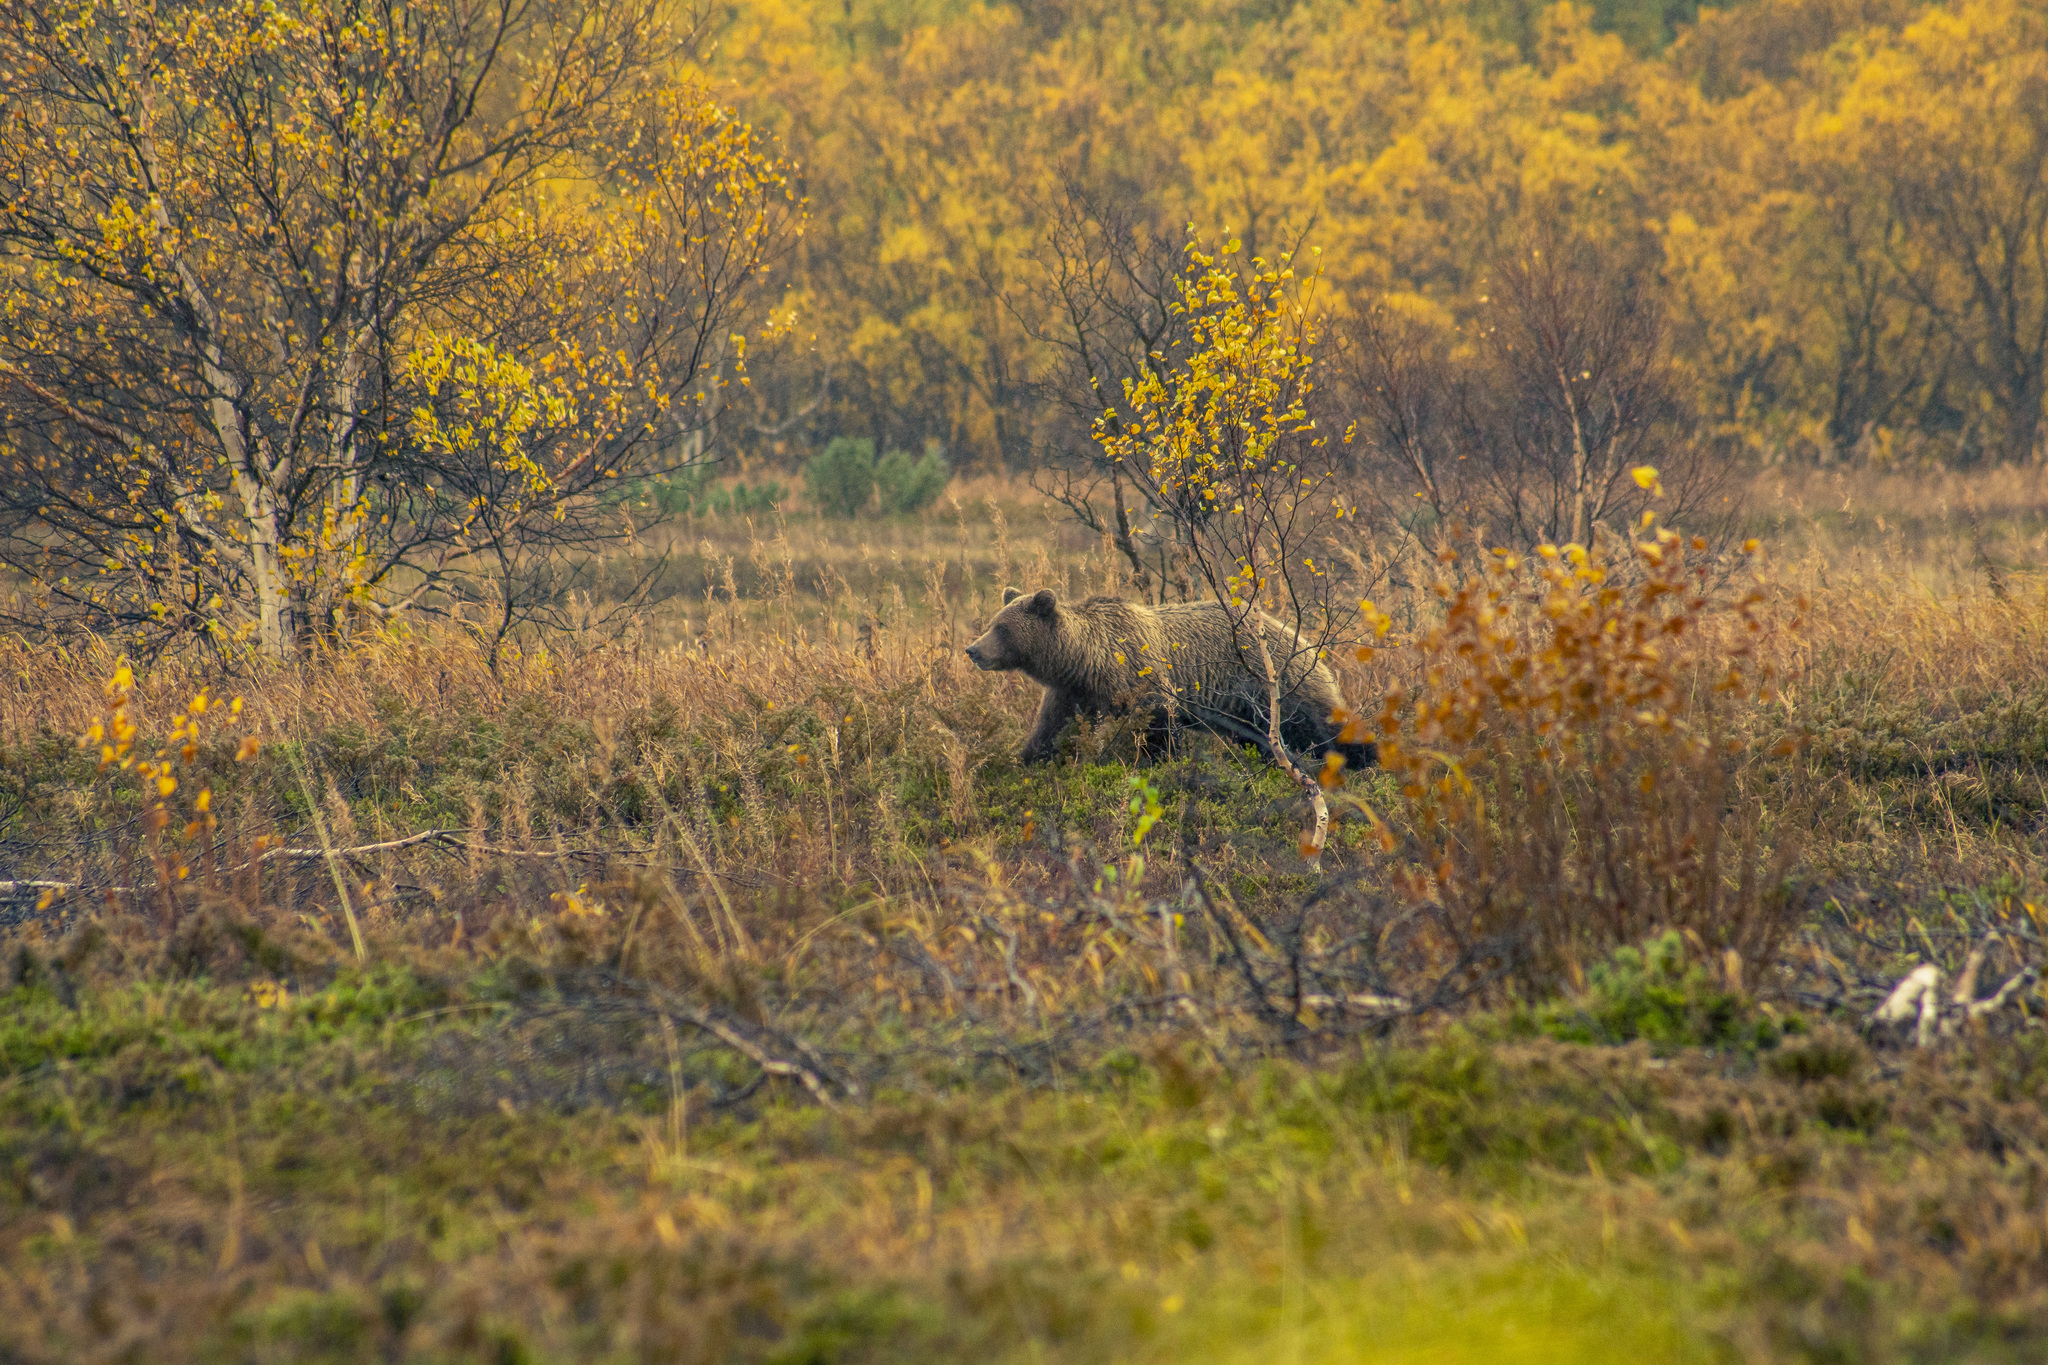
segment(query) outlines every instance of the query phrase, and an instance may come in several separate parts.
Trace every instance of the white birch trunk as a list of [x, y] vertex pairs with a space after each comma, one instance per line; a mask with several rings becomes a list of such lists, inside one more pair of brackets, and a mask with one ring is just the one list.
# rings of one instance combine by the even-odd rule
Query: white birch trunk
[[[235, 402], [217, 389], [208, 411], [223, 449], [241, 507], [250, 563], [250, 576], [257, 601], [258, 645], [262, 652], [276, 658], [288, 657], [296, 651], [297, 627], [288, 577], [281, 551], [277, 500], [263, 470], [252, 456]], [[205, 367], [210, 384], [229, 377], [210, 364]]]
[[1257, 639], [1268, 692], [1268, 733], [1269, 747], [1274, 759], [1288, 777], [1302, 787], [1312, 804], [1313, 821], [1312, 832], [1305, 841], [1305, 859], [1310, 872], [1321, 873], [1320, 852], [1326, 842], [1329, 823], [1329, 808], [1320, 781], [1299, 767], [1288, 752], [1282, 739], [1280, 718], [1281, 676], [1274, 664], [1262, 623], [1254, 610], [1250, 615], [1250, 623]]
[[262, 457], [260, 435], [252, 442], [239, 401], [246, 395], [246, 383], [231, 370], [220, 337], [219, 314], [199, 277], [180, 253], [168, 246], [178, 235], [166, 208], [153, 135], [154, 101], [146, 82], [141, 93], [145, 123], [137, 139], [151, 190], [150, 206], [194, 321], [202, 377], [209, 391], [208, 413], [239, 499], [249, 555], [251, 585], [256, 597], [259, 649], [278, 659], [295, 653], [297, 633], [288, 578], [281, 552], [276, 473]]

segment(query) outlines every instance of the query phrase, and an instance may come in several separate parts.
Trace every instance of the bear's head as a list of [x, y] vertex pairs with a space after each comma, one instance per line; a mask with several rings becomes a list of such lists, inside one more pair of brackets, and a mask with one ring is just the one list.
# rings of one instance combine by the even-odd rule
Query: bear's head
[[1028, 594], [1006, 587], [1003, 595], [1004, 607], [982, 637], [967, 648], [966, 655], [978, 669], [989, 671], [1023, 671], [1032, 675], [1055, 655], [1055, 639], [1059, 624], [1059, 603], [1051, 589]]

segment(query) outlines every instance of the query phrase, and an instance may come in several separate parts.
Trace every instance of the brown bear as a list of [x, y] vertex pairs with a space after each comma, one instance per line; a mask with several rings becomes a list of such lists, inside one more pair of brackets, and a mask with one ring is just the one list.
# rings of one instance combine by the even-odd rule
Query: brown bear
[[[1149, 607], [1099, 595], [1077, 604], [1060, 602], [1050, 589], [1028, 594], [1007, 587], [1003, 607], [984, 636], [966, 649], [967, 658], [983, 671], [1021, 671], [1047, 689], [1021, 757], [1027, 764], [1051, 758], [1059, 732], [1079, 714], [1091, 717], [1151, 709], [1151, 739], [1169, 739], [1177, 726], [1191, 723], [1266, 749], [1268, 695], [1262, 658], [1248, 623], [1234, 626], [1229, 612], [1217, 603], [1181, 603]], [[1346, 742], [1332, 717], [1345, 709], [1336, 678], [1291, 628], [1262, 612], [1254, 617], [1265, 635], [1273, 666], [1281, 672], [1281, 739], [1292, 754], [1320, 758], [1334, 749], [1353, 767], [1370, 766], [1377, 756], [1373, 744]]]

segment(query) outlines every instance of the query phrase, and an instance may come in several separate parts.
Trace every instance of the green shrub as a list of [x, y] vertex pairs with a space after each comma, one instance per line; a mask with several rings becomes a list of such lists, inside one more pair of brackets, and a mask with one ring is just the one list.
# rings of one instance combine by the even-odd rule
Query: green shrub
[[1541, 1031], [1566, 1042], [1619, 1044], [1641, 1039], [1658, 1048], [1695, 1047], [1733, 1047], [1750, 1050], [1777, 1046], [1781, 1030], [1743, 995], [1715, 987], [1702, 966], [1687, 963], [1684, 941], [1675, 930], [1644, 942], [1641, 948], [1621, 947], [1608, 962], [1590, 969], [1585, 992], [1578, 1000], [1543, 1007], [1536, 1019]]
[[904, 450], [891, 450], [884, 455], [875, 468], [874, 475], [883, 512], [912, 513], [920, 511], [934, 503], [943, 491], [950, 478], [950, 468], [935, 450], [930, 450], [921, 458], [914, 458]]
[[596, 495], [601, 505], [608, 509], [627, 507], [637, 514], [668, 515], [665, 505], [667, 479], [659, 477], [641, 477], [621, 480], [601, 486]]
[[713, 489], [699, 504], [700, 512], [713, 515], [734, 514], [744, 516], [771, 514], [783, 498], [783, 487], [778, 481], [771, 481], [752, 489], [744, 482], [737, 483], [727, 490]]
[[829, 442], [824, 449], [807, 463], [805, 470], [806, 487], [810, 497], [823, 515], [845, 519], [856, 518], [867, 506], [876, 486], [874, 443], [864, 438], [838, 437]]
[[707, 492], [708, 466], [685, 467], [666, 477], [652, 479], [655, 508], [663, 518], [688, 515]]
[[773, 481], [751, 488], [743, 482], [724, 489], [710, 483], [711, 465], [690, 466], [668, 474], [627, 481], [604, 495], [606, 506], [626, 505], [665, 519], [684, 516], [764, 515], [773, 512], [785, 496], [782, 484]]
[[709, 466], [691, 466], [670, 473], [623, 480], [604, 486], [599, 495], [601, 503], [608, 507], [626, 506], [637, 513], [649, 514], [664, 519], [703, 510], [698, 504], [705, 493], [709, 472]]

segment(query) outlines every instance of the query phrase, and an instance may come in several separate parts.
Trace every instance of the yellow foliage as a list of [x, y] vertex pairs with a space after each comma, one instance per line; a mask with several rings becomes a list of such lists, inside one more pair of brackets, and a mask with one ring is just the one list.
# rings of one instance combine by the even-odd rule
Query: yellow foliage
[[[1212, 503], [1217, 516], [1244, 517], [1247, 503], [1296, 498], [1300, 465], [1287, 457], [1283, 442], [1310, 429], [1305, 403], [1316, 335], [1311, 306], [1287, 256], [1272, 264], [1253, 256], [1241, 271], [1230, 262], [1243, 248], [1233, 239], [1213, 255], [1191, 245], [1186, 272], [1176, 279], [1177, 309], [1189, 319], [1190, 335], [1177, 367], [1125, 382], [1126, 415], [1106, 414], [1096, 425], [1097, 438], [1112, 461], [1140, 468], [1151, 485], [1175, 503]], [[1256, 563], [1245, 562], [1242, 571], [1255, 576]]]
[[[170, 720], [161, 746], [147, 759], [137, 752], [139, 729], [135, 717], [137, 678], [132, 664], [119, 661], [105, 685], [106, 715], [90, 724], [78, 740], [79, 748], [98, 751], [100, 773], [133, 773], [141, 785], [144, 808], [142, 823], [159, 876], [180, 881], [190, 873], [189, 855], [199, 855], [207, 872], [216, 870], [211, 836], [218, 827], [208, 775], [211, 761], [204, 749], [208, 725], [224, 730], [242, 715], [243, 703], [238, 695], [224, 708], [208, 689], [201, 689]], [[256, 736], [244, 733], [239, 739], [233, 761], [246, 762], [260, 750]], [[189, 816], [180, 827], [171, 799], [180, 790], [188, 791]], [[181, 772], [192, 780], [181, 782]]]
[[537, 426], [571, 426], [577, 418], [574, 404], [526, 366], [521, 365], [486, 342], [429, 331], [422, 334], [400, 369], [400, 378], [422, 392], [426, 401], [412, 409], [411, 439], [424, 447], [453, 455], [484, 454], [499, 469], [512, 474], [526, 499], [545, 500], [555, 489], [553, 480], [528, 451], [525, 437]]
[[[815, 428], [884, 432], [909, 447], [924, 435], [985, 460], [1023, 462], [1059, 438], [1033, 384], [1052, 364], [1042, 338], [1059, 320], [1040, 306], [1050, 264], [1040, 251], [1067, 183], [1081, 183], [1157, 236], [1192, 222], [1270, 260], [1318, 245], [1324, 307], [1337, 320], [1383, 298], [1467, 348], [1484, 320], [1492, 266], [1535, 222], [1550, 221], [1636, 265], [1670, 308], [1675, 361], [1715, 429], [1765, 455], [1859, 450], [1887, 460], [1913, 448], [1909, 427], [1944, 423], [1949, 402], [1970, 415], [1957, 439], [2015, 442], [2010, 415], [2036, 412], [2042, 395], [2025, 391], [2028, 324], [2048, 303], [2040, 225], [2020, 190], [2039, 179], [2039, 0], [1848, 6], [1836, 0], [1760, 0], [1704, 15], [1662, 51], [1661, 10], [1557, 4], [1511, 14], [1497, 6], [1302, 5], [1254, 14], [1221, 4], [1099, 6], [1041, 22], [1004, 6], [903, 16], [882, 5], [773, 0], [733, 19], [711, 66], [805, 153], [808, 182], [833, 229], [804, 243], [796, 281], [818, 326], [812, 351], [754, 397], [765, 418], [812, 403], [820, 369], [831, 373], [831, 407]], [[1900, 213], [1899, 186], [1944, 166], [1970, 168], [1973, 187], [1949, 176], [1950, 222]], [[1972, 280], [2016, 264], [2011, 305], [1988, 306]]]

